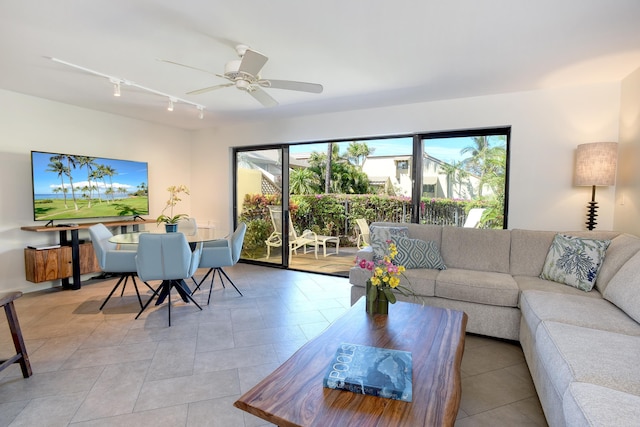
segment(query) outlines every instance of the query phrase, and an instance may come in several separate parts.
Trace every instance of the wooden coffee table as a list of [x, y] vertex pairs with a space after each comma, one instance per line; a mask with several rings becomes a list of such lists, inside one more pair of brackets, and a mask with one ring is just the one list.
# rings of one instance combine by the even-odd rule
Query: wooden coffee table
[[[364, 297], [318, 336], [301, 347], [292, 357], [235, 402], [234, 406], [281, 427], [298, 426], [434, 426], [453, 426], [459, 407], [461, 392], [460, 366], [463, 353], [467, 317], [465, 313], [418, 304], [398, 302], [389, 306], [389, 315], [366, 315]], [[407, 402], [323, 388], [323, 378], [339, 344], [343, 342], [410, 351], [413, 359], [413, 402]]]

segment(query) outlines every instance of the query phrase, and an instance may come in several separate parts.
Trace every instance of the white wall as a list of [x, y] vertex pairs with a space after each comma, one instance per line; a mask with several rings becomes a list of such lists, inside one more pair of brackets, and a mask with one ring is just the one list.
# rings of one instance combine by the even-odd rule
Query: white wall
[[[191, 185], [191, 133], [184, 131], [79, 108], [46, 100], [0, 90], [0, 226], [0, 291], [19, 290], [25, 292], [60, 285], [59, 281], [34, 284], [25, 280], [23, 251], [26, 245], [31, 244], [57, 242], [58, 233], [36, 233], [19, 230], [21, 226], [45, 224], [33, 222], [31, 186], [30, 150], [34, 150], [142, 161], [149, 162], [150, 218], [158, 215], [168, 197], [166, 187], [176, 184]], [[186, 197], [179, 207], [190, 213], [191, 198]], [[87, 237], [87, 232], [79, 237]]]
[[622, 81], [622, 92], [620, 122], [619, 157], [616, 187], [616, 202], [614, 224], [615, 229], [623, 231], [640, 236], [640, 68]]
[[[511, 170], [509, 213], [509, 228], [561, 230], [579, 230], [585, 228], [587, 203], [590, 199], [590, 187], [573, 187], [572, 182], [574, 151], [578, 144], [589, 142], [618, 140], [620, 97], [620, 83], [609, 83], [554, 90], [545, 90], [405, 105], [365, 110], [351, 111], [250, 124], [225, 126], [198, 132], [194, 140], [194, 165], [198, 170], [199, 185], [215, 195], [216, 204], [208, 204], [204, 199], [193, 206], [195, 212], [229, 228], [231, 223], [230, 193], [232, 188], [227, 178], [231, 174], [230, 146], [238, 146], [399, 134], [414, 132], [450, 130], [512, 125], [510, 166]], [[599, 204], [598, 229], [613, 229], [614, 188], [598, 188], [597, 197]]]

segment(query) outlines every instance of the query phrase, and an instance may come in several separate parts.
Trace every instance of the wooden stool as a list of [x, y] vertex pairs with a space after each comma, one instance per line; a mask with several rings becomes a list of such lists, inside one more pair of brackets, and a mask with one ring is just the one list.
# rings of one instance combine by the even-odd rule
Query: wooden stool
[[16, 355], [6, 360], [0, 362], [0, 371], [15, 363], [19, 363], [24, 377], [27, 378], [32, 375], [32, 372], [29, 360], [19, 324], [17, 315], [13, 301], [22, 296], [22, 292], [2, 292], [0, 295], [0, 305], [4, 307], [8, 323], [11, 333], [16, 351]]

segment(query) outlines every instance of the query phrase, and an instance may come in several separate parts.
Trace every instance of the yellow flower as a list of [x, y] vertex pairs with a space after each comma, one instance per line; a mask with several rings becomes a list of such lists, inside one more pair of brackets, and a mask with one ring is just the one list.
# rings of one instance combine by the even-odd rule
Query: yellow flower
[[392, 288], [396, 288], [400, 283], [400, 279], [397, 277], [393, 277], [389, 279], [389, 284]]
[[[407, 269], [402, 265], [397, 265], [392, 262], [398, 253], [397, 246], [392, 242], [388, 240], [386, 254], [379, 260], [374, 262], [368, 261], [363, 263], [361, 259], [359, 263], [361, 268], [364, 268], [372, 272], [372, 277], [366, 282], [370, 289], [366, 292], [369, 299], [375, 301], [379, 292], [383, 289], [391, 305], [397, 301], [394, 294], [396, 291], [405, 296], [412, 296], [416, 298], [414, 291], [410, 288], [410, 283], [401, 284], [401, 277]], [[395, 289], [393, 294], [386, 289], [388, 289]], [[358, 258], [355, 262], [358, 263]]]
[[388, 247], [389, 251], [389, 255], [391, 259], [394, 259], [398, 252], [397, 249], [396, 245], [394, 243], [390, 243]]

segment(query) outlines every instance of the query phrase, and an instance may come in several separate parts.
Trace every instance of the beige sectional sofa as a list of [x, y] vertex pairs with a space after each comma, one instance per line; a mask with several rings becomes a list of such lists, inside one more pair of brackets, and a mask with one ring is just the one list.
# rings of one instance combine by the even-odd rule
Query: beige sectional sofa
[[[405, 279], [425, 304], [464, 311], [468, 316], [467, 332], [518, 341], [521, 345], [548, 422], [552, 426], [607, 426], [640, 425], [640, 292], [640, 238], [626, 234], [604, 231], [567, 232], [562, 234], [593, 239], [606, 239], [610, 241], [593, 290], [586, 292], [564, 284], [540, 278], [550, 246], [558, 232], [552, 231], [470, 229], [429, 225], [386, 223], [373, 223], [371, 227], [405, 227], [409, 238], [436, 242], [447, 269], [441, 270], [419, 268], [406, 270]], [[355, 266], [350, 270], [351, 296], [352, 304], [364, 295], [370, 272]], [[358, 257], [371, 260], [374, 252], [368, 247], [358, 251]], [[397, 299], [413, 302], [412, 298], [399, 295]]]

